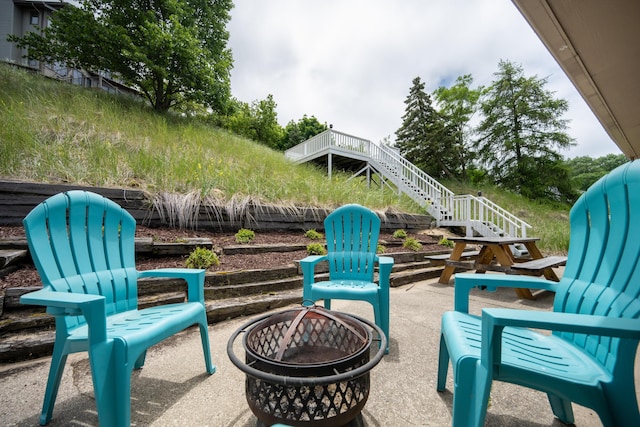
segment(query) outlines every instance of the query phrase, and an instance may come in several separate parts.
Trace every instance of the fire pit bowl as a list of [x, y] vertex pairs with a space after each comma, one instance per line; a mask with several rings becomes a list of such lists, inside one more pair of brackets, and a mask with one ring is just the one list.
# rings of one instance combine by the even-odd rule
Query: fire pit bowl
[[[294, 426], [335, 427], [348, 425], [360, 414], [368, 398], [370, 385], [369, 372], [383, 357], [386, 346], [386, 338], [381, 329], [371, 322], [355, 316], [328, 310], [317, 306], [310, 306], [291, 309], [257, 318], [247, 323], [234, 332], [228, 341], [227, 352], [231, 362], [246, 374], [245, 389], [247, 402], [258, 421], [258, 425], [270, 425], [278, 423]], [[235, 354], [233, 347], [239, 334], [244, 334], [242, 342], [245, 353], [245, 362], [241, 361]], [[378, 351], [371, 357], [373, 340], [378, 342]]]

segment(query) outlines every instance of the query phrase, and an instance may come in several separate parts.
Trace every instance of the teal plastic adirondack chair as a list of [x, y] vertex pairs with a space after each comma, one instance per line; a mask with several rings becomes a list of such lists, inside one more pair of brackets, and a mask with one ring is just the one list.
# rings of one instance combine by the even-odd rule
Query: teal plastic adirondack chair
[[[68, 354], [83, 351], [88, 352], [100, 426], [130, 426], [130, 379], [132, 370], [142, 367], [148, 347], [192, 325], [199, 325], [206, 371], [211, 374], [216, 371], [211, 359], [203, 290], [204, 270], [182, 269], [162, 269], [138, 272], [135, 267], [134, 237], [135, 233], [135, 220], [128, 212], [112, 201], [94, 193], [82, 191], [69, 191], [51, 197], [35, 207], [23, 221], [30, 252], [44, 285], [43, 289], [21, 296], [21, 303], [46, 306], [49, 313], [55, 316], [56, 328], [55, 343], [40, 422], [42, 426], [50, 422], [64, 367]], [[185, 279], [188, 287], [188, 301], [138, 310], [137, 281], [143, 277], [167, 277]]]
[[[360, 205], [348, 204], [337, 209], [327, 216], [324, 222], [325, 235], [327, 243], [327, 256], [309, 256], [300, 261], [303, 273], [303, 304], [311, 304], [323, 298], [325, 308], [331, 309], [331, 299], [360, 300], [368, 302], [373, 306], [376, 325], [380, 327], [389, 341], [389, 297], [390, 275], [394, 262], [393, 258], [376, 255], [380, 230], [380, 219], [374, 212]], [[315, 282], [315, 264], [327, 260], [329, 268], [329, 280]], [[379, 267], [378, 283], [374, 283], [374, 271], [376, 263]]]
[[[454, 377], [453, 426], [482, 426], [485, 420], [492, 380], [514, 383], [547, 393], [554, 414], [564, 423], [574, 423], [572, 402], [593, 409], [605, 426], [625, 426], [640, 425], [640, 419], [634, 387], [634, 360], [640, 335], [640, 159], [619, 167], [594, 184], [573, 206], [570, 216], [570, 247], [564, 275], [558, 284], [542, 279], [524, 276], [458, 274], [455, 279], [455, 311], [444, 313], [442, 321], [437, 390], [444, 390], [449, 360], [452, 364]], [[468, 314], [469, 289], [480, 286], [494, 289], [501, 286], [551, 290], [556, 292], [553, 312], [504, 309], [483, 309], [481, 317]], [[550, 336], [537, 333], [528, 328], [553, 331]]]

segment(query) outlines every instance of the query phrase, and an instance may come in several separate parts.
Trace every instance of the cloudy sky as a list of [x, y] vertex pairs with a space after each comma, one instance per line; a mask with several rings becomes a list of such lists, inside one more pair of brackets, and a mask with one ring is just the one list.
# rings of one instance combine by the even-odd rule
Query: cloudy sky
[[246, 102], [265, 99], [271, 93], [277, 105], [278, 121], [283, 127], [291, 120], [298, 121], [303, 115], [314, 116], [322, 123], [332, 124], [336, 130], [377, 142], [388, 136], [394, 141], [396, 130], [401, 126], [407, 97], [413, 79], [419, 76], [426, 85], [425, 90], [430, 93], [440, 86], [450, 86], [459, 75], [472, 74], [475, 85], [490, 85], [501, 59], [522, 65], [526, 76], [548, 77], [547, 88], [571, 105], [565, 117], [571, 121], [568, 133], [576, 140], [577, 146], [560, 154], [569, 157], [585, 155], [595, 157], [620, 152], [568, 79], [510, 0], [236, 0], [231, 14], [229, 47], [233, 50], [232, 90], [234, 97]]

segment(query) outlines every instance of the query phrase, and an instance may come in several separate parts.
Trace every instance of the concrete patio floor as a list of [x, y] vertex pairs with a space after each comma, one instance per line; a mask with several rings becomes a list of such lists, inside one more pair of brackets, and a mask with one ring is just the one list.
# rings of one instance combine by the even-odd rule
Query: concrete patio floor
[[[210, 326], [212, 353], [218, 371], [212, 376], [205, 374], [199, 336], [197, 329], [190, 329], [150, 349], [144, 369], [134, 372], [132, 380], [132, 426], [183, 426], [252, 427], [256, 425], [256, 419], [248, 408], [244, 393], [244, 374], [231, 363], [226, 353], [227, 342], [232, 333], [250, 318], [240, 318]], [[446, 392], [440, 394], [435, 390], [441, 314], [453, 307], [453, 286], [438, 284], [435, 279], [391, 289], [390, 353], [371, 371], [371, 392], [363, 413], [365, 426], [449, 426], [451, 422], [452, 388], [451, 369]], [[4, 426], [37, 426], [50, 358], [36, 360], [0, 366], [0, 423]], [[563, 426], [554, 416], [543, 393], [504, 383], [494, 383], [487, 420], [488, 426]], [[98, 423], [86, 354], [76, 354], [69, 358], [50, 426], [94, 426]], [[470, 311], [479, 312], [482, 307], [507, 307], [550, 311], [553, 297], [551, 293], [541, 293], [535, 301], [519, 300], [513, 290], [504, 289], [495, 293], [473, 292]], [[368, 319], [373, 319], [371, 306], [360, 302], [335, 301], [332, 309], [356, 314]], [[599, 419], [592, 410], [574, 405], [577, 427], [601, 426]], [[636, 385], [640, 378], [636, 362]], [[239, 344], [238, 355], [244, 357]]]

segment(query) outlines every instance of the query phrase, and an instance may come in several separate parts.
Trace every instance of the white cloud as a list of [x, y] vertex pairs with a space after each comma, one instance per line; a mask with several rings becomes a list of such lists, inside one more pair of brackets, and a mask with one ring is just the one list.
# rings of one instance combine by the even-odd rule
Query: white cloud
[[233, 53], [232, 90], [234, 96], [246, 102], [264, 98], [271, 93], [276, 101], [279, 123], [284, 126], [291, 120], [298, 121], [304, 114], [316, 116], [320, 121], [334, 124], [334, 129], [375, 141], [392, 136], [400, 126], [406, 99], [413, 78], [420, 76], [429, 92], [463, 74], [472, 74], [476, 85], [490, 84], [500, 59], [522, 64], [526, 76], [549, 77], [549, 89], [570, 102], [570, 110], [566, 117], [571, 120], [569, 133], [579, 145], [562, 155], [571, 157], [585, 155], [596, 157], [610, 153], [620, 153], [565, 75], [512, 3], [507, 0], [322, 0], [236, 0], [228, 30]]

